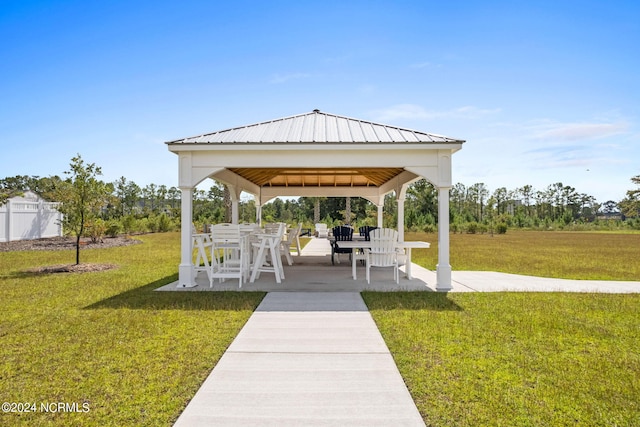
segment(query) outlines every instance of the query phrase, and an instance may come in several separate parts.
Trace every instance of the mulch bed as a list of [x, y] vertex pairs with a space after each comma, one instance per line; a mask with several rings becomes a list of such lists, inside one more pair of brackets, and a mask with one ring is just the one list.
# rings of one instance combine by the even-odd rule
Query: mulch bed
[[[16, 241], [8, 242], [0, 242], [0, 252], [42, 250], [76, 250], [76, 239], [68, 237], [55, 237], [53, 238]], [[46, 266], [29, 269], [26, 273], [37, 274], [64, 273], [79, 273], [104, 271], [117, 268], [117, 265], [111, 264], [100, 264], [82, 263], [80, 264], [70, 264]], [[132, 245], [141, 243], [141, 241], [127, 237], [117, 237], [113, 238], [105, 238], [98, 242], [93, 242], [89, 239], [81, 239], [81, 251], [85, 249], [91, 249], [106, 248]]]
[[117, 266], [112, 264], [98, 264], [82, 263], [80, 264], [74, 264], [56, 265], [40, 267], [27, 270], [28, 273], [40, 274], [61, 273], [79, 273], [103, 271], [109, 270], [117, 268]]
[[[52, 238], [25, 240], [6, 242], [0, 242], [0, 252], [40, 250], [75, 250], [76, 246], [76, 242], [75, 238], [67, 237], [56, 237]], [[114, 238], [105, 238], [98, 242], [94, 243], [91, 239], [85, 238], [81, 239], [81, 249], [108, 248], [112, 247], [125, 246], [141, 243], [141, 241], [132, 238], [119, 236]]]

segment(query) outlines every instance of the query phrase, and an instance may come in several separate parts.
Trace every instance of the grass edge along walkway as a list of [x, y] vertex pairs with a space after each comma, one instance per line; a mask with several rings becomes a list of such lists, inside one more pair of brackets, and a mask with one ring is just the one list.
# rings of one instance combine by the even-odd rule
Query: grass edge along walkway
[[[117, 269], [98, 273], [33, 274], [23, 272], [35, 266], [68, 263], [69, 251], [0, 252], [0, 285], [3, 295], [0, 305], [3, 315], [0, 325], [0, 394], [3, 402], [35, 403], [36, 412], [0, 413], [0, 425], [76, 425], [101, 426], [142, 425], [155, 426], [173, 423], [263, 298], [264, 293], [160, 293], [153, 290], [178, 278], [175, 272], [179, 253], [175, 234], [158, 234], [139, 237], [144, 244], [117, 248], [83, 251], [83, 262], [107, 262], [117, 264]], [[64, 403], [71, 411], [43, 412], [40, 404]]]
[[640, 356], [636, 347], [640, 339], [640, 294], [492, 293], [441, 294], [437, 293], [385, 293], [363, 292], [363, 297], [427, 425], [451, 425], [462, 426], [495, 425], [526, 426], [532, 425], [631, 426], [640, 425]]

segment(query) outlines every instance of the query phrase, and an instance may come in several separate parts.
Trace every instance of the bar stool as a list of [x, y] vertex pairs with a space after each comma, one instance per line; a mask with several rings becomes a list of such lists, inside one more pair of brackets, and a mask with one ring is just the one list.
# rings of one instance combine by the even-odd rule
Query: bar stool
[[[238, 224], [230, 224], [224, 223], [212, 226], [211, 233], [212, 246], [211, 253], [212, 259], [209, 278], [211, 288], [213, 285], [213, 281], [216, 277], [221, 281], [227, 278], [238, 278], [239, 282], [239, 287], [241, 289], [245, 271], [246, 252], [244, 243], [245, 239], [241, 236]], [[220, 261], [216, 261], [218, 256], [221, 256]]]
[[[205, 271], [208, 277], [210, 274], [210, 265], [207, 253], [207, 250], [210, 250], [212, 246], [211, 235], [208, 233], [198, 233], [194, 225], [192, 223], [192, 244], [195, 249], [197, 249], [197, 254], [196, 259], [194, 263], [194, 269], [196, 274], [201, 271]], [[200, 264], [204, 264], [201, 266]]]
[[[250, 283], [254, 282], [261, 272], [267, 272], [274, 273], [275, 278], [277, 283], [281, 283], [281, 279], [285, 279], [284, 271], [280, 254], [280, 246], [286, 224], [280, 223], [274, 233], [261, 233], [256, 235], [257, 241], [251, 245], [257, 250], [255, 257], [250, 279]], [[268, 256], [272, 262], [270, 266], [267, 260]]]

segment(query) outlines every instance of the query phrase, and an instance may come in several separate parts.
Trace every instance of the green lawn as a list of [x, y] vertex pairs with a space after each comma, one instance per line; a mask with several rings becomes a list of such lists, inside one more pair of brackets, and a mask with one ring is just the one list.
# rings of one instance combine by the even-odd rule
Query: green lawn
[[[142, 425], [155, 426], [172, 424], [264, 296], [263, 293], [163, 293], [152, 290], [177, 279], [177, 266], [179, 262], [179, 234], [171, 233], [142, 236], [143, 244], [118, 248], [82, 251], [83, 262], [119, 264], [119, 269], [104, 272], [38, 275], [23, 273], [30, 267], [74, 262], [73, 251], [0, 253], [0, 288], [2, 292], [0, 330], [0, 396], [3, 402], [37, 403], [38, 413], [0, 414], [0, 425]], [[76, 403], [80, 409], [89, 408], [87, 413], [40, 413], [40, 404], [52, 402]]]
[[[24, 272], [32, 267], [74, 262], [74, 251], [0, 253], [0, 395], [5, 402], [46, 404], [62, 402], [90, 409], [85, 413], [46, 413], [0, 414], [0, 425], [171, 425], [264, 296], [260, 293], [160, 293], [152, 290], [177, 279], [179, 256], [179, 233], [142, 235], [143, 245], [82, 251], [83, 262], [117, 264], [116, 270], [95, 273], [38, 275]], [[590, 425], [640, 426], [640, 314], [640, 295], [612, 295], [541, 293], [440, 294], [436, 293], [363, 293], [365, 299], [424, 418], [428, 425], [484, 425]], [[640, 234], [513, 232], [502, 235], [451, 235], [453, 269], [491, 270], [556, 277], [640, 280]], [[431, 250], [414, 250], [414, 260], [428, 268], [436, 267], [437, 236], [407, 233], [406, 238], [432, 241]]]
[[[552, 293], [416, 293], [363, 293], [364, 298], [426, 423], [439, 426], [640, 426], [640, 295]], [[528, 275], [579, 279], [640, 280], [640, 234], [540, 232], [510, 231], [505, 235], [451, 235], [451, 263], [454, 269], [499, 271]], [[415, 250], [414, 261], [434, 270], [437, 262], [437, 236], [407, 232], [406, 240], [427, 240], [433, 242], [430, 250]]]
[[640, 426], [640, 295], [607, 295], [556, 293], [382, 293], [366, 292], [363, 296], [427, 425], [448, 426]]
[[[505, 235], [474, 234], [450, 234], [450, 250], [451, 264], [454, 270], [466, 270], [495, 271], [544, 277], [599, 280], [623, 280], [640, 281], [640, 234], [636, 233], [562, 232], [527, 231], [509, 230]], [[436, 270], [438, 241], [436, 234], [418, 233], [405, 233], [405, 240], [425, 240], [431, 242], [431, 248], [414, 250], [412, 255], [412, 261], [429, 269]]]

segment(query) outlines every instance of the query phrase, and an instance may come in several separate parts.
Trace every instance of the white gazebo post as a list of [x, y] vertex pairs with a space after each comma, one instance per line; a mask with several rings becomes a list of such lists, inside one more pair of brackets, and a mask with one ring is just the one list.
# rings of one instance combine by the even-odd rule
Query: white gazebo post
[[403, 184], [399, 190], [396, 195], [397, 201], [397, 218], [398, 240], [400, 242], [404, 242], [404, 219], [405, 212], [404, 208], [405, 200], [406, 196], [407, 184]]
[[237, 198], [236, 199], [232, 199], [232, 216], [231, 220], [232, 224], [238, 224], [239, 222], [239, 202]]
[[436, 267], [436, 275], [437, 277], [436, 290], [445, 292], [452, 290], [451, 278], [452, 270], [450, 263], [449, 230], [449, 193], [450, 187], [438, 187], [438, 263]]
[[231, 185], [227, 184], [230, 193], [231, 199], [231, 224], [239, 224], [239, 204], [240, 194], [241, 190], [236, 187], [235, 185]]
[[384, 205], [383, 203], [377, 205], [377, 227], [382, 228], [383, 226], [383, 211]]
[[260, 226], [261, 226], [262, 220], [262, 205], [257, 202], [256, 205], [256, 223]]
[[179, 266], [179, 276], [178, 287], [192, 287], [196, 286], [195, 279], [195, 271], [192, 258], [192, 220], [192, 209], [193, 187], [184, 187], [180, 186], [181, 196], [181, 262]]
[[398, 237], [398, 241], [400, 242], [404, 242], [404, 198], [399, 198], [397, 201], [397, 214], [398, 216], [397, 221]]

